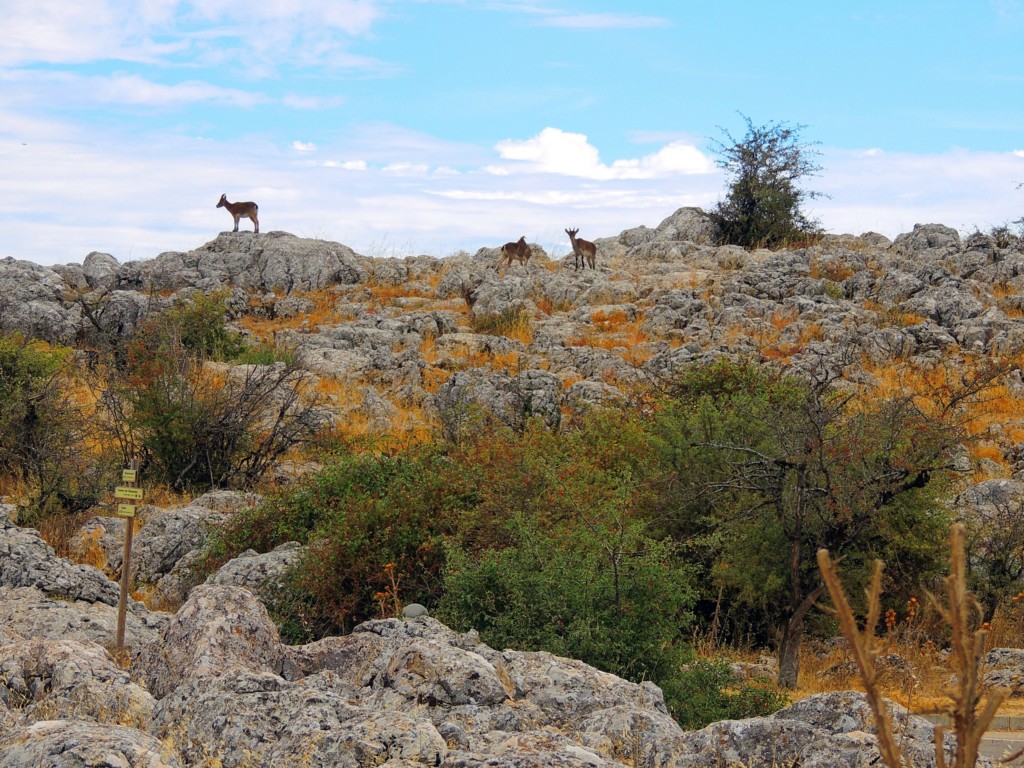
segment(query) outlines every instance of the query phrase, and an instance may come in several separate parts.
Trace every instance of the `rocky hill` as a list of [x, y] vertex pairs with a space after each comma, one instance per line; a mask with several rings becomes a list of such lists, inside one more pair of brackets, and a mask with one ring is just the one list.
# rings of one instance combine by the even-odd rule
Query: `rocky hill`
[[[79, 265], [44, 267], [8, 258], [0, 261], [0, 328], [75, 346], [84, 357], [99, 340], [116, 344], [150, 314], [198, 291], [224, 291], [235, 328], [290, 355], [314, 377], [319, 406], [341, 431], [388, 434], [436, 429], [458, 405], [479, 404], [512, 424], [527, 411], [553, 425], [575, 411], [622, 400], [693, 363], [725, 356], [764, 361], [866, 393], [937, 392], [995, 360], [1007, 371], [969, 425], [976, 439], [962, 451], [959, 468], [978, 482], [957, 499], [958, 509], [988, 522], [988, 542], [998, 547], [1000, 514], [1020, 508], [1024, 493], [1024, 376], [1024, 242], [1006, 232], [962, 236], [941, 224], [922, 225], [892, 241], [880, 235], [830, 236], [805, 247], [775, 252], [714, 246], [714, 225], [698, 209], [681, 209], [655, 228], [639, 227], [597, 242], [597, 269], [575, 270], [573, 254], [547, 254], [535, 245], [530, 263], [499, 269], [497, 248], [440, 257], [369, 258], [337, 243], [303, 239], [284, 233], [225, 233], [194, 251], [121, 264], [112, 255], [92, 253]], [[814, 696], [768, 718], [718, 723], [696, 733], [679, 730], [655, 685], [629, 683], [574, 661], [545, 654], [495, 650], [428, 617], [368, 622], [349, 635], [302, 646], [283, 645], [259, 598], [296, 556], [296, 544], [237, 557], [193, 590], [182, 576], [207, 539], [207, 525], [256, 502], [255, 497], [217, 491], [178, 508], [143, 507], [133, 566], [137, 580], [155, 588], [149, 604], [181, 605], [173, 615], [131, 603], [127, 635], [132, 657], [120, 667], [106, 650], [114, 631], [122, 520], [97, 516], [75, 535], [81, 554], [101, 552], [100, 569], [60, 558], [7, 507], [0, 516], [0, 766], [575, 766], [862, 765], [877, 757], [869, 714], [859, 694]], [[907, 748], [917, 765], [934, 765], [930, 726], [905, 716]], [[1012, 655], [1009, 682], [1022, 680], [1019, 655]]]
[[[236, 325], [249, 334], [294, 352], [301, 365], [318, 375], [333, 412], [347, 424], [382, 433], [436, 422], [448, 402], [477, 402], [512, 420], [528, 398], [532, 412], [554, 422], [566, 411], [620, 398], [635, 385], [660, 380], [684, 364], [725, 355], [771, 361], [787, 368], [844, 378], [858, 387], [908, 387], [907, 371], [957, 370], [983, 357], [1016, 358], [1024, 347], [1024, 242], [1008, 233], [961, 235], [942, 224], [919, 225], [892, 241], [878, 234], [828, 236], [811, 246], [776, 252], [713, 246], [714, 226], [700, 209], [682, 208], [655, 228], [639, 227], [598, 242], [597, 270], [575, 270], [572, 253], [550, 257], [535, 245], [531, 262], [500, 270], [498, 248], [445, 257], [368, 258], [338, 243], [297, 238], [286, 233], [225, 233], [192, 252], [163, 254], [151, 261], [120, 264], [110, 254], [90, 253], [81, 265], [42, 267], [8, 258], [0, 261], [0, 329], [16, 329], [64, 343], [83, 343], [98, 332], [117, 339], [148, 313], [194, 291], [228, 291]], [[1003, 413], [980, 427], [986, 434], [973, 455], [987, 474], [1012, 473], [1024, 442], [1024, 424]], [[1024, 392], [1024, 383], [1018, 370], [1008, 379], [1007, 410]]]

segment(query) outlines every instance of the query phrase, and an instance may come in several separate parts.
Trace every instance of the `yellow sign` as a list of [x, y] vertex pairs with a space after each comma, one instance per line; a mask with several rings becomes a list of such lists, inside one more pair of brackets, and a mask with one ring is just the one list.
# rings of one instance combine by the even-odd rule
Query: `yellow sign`
[[124, 469], [122, 473], [122, 482], [129, 483], [135, 483], [137, 476], [137, 471], [132, 469]]
[[119, 486], [115, 488], [114, 496], [116, 499], [139, 500], [143, 499], [143, 493], [142, 489]]
[[134, 518], [136, 514], [136, 506], [128, 504], [119, 504], [117, 508], [117, 515], [121, 517]]

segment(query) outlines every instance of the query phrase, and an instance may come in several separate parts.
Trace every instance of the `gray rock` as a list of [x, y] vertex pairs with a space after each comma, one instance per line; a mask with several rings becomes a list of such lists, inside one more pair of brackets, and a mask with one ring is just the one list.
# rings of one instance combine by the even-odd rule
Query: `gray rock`
[[284, 576], [301, 558], [306, 549], [298, 542], [287, 542], [266, 553], [258, 553], [253, 550], [247, 550], [229, 561], [206, 579], [206, 584], [221, 586], [237, 586], [247, 588], [258, 594], [267, 594], [281, 587]]
[[16, 730], [0, 742], [0, 764], [7, 768], [183, 768], [183, 764], [175, 754], [153, 736], [130, 727], [65, 720], [42, 721]]
[[959, 249], [960, 243], [959, 233], [955, 229], [939, 224], [916, 224], [911, 233], [904, 233], [898, 236], [893, 243], [895, 247], [909, 253], [913, 253], [930, 249]]
[[38, 640], [18, 641], [0, 645], [0, 698], [9, 709], [21, 712], [28, 722], [59, 719], [82, 720], [123, 725], [146, 729], [152, 718], [155, 701], [149, 693], [131, 682], [128, 673], [120, 668], [106, 650], [98, 644], [71, 640]]
[[[59, 639], [72, 639], [90, 642], [106, 646], [115, 643], [117, 625], [117, 607], [106, 603], [70, 599], [46, 593], [36, 587], [0, 588], [0, 625], [24, 638]], [[125, 643], [129, 648], [138, 648], [156, 636], [158, 631], [169, 619], [167, 614], [147, 610], [142, 604], [129, 598], [129, 610], [126, 616]]]
[[132, 666], [133, 676], [142, 682], [155, 697], [162, 698], [178, 687], [196, 679], [225, 674], [234, 670], [280, 673], [285, 655], [277, 631], [265, 608], [249, 590], [236, 587], [200, 585], [192, 591], [188, 600], [154, 640], [142, 647], [135, 656]]
[[91, 252], [86, 256], [82, 266], [82, 273], [85, 279], [87, 286], [93, 290], [107, 291], [118, 287], [119, 279], [119, 263], [112, 255], [98, 252]]
[[984, 680], [988, 685], [1008, 688], [1013, 696], [1020, 695], [1024, 688], [1024, 649], [1016, 648], [997, 648], [989, 651], [984, 660], [985, 675]]

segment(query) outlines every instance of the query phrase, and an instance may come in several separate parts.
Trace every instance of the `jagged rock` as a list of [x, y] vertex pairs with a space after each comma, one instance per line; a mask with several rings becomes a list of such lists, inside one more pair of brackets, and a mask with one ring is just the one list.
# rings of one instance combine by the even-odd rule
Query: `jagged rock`
[[260, 672], [281, 673], [284, 654], [277, 631], [264, 606], [249, 590], [237, 587], [201, 585], [192, 590], [188, 600], [153, 640], [138, 651], [132, 663], [133, 674], [158, 699], [194, 679], [219, 675], [238, 669]]
[[1024, 690], [1024, 649], [1016, 648], [995, 648], [987, 653], [984, 662], [985, 675], [984, 680], [987, 685], [1008, 688], [1013, 696], [1019, 696]]
[[[116, 638], [117, 620], [117, 607], [106, 603], [72, 599], [45, 592], [35, 587], [22, 587], [16, 588], [0, 587], [0, 624], [24, 638], [73, 639], [111, 646]], [[129, 648], [137, 648], [156, 636], [158, 630], [169, 618], [167, 614], [147, 610], [141, 603], [129, 598], [129, 609], [126, 616], [125, 643]]]
[[475, 369], [456, 373], [441, 386], [433, 398], [433, 403], [442, 420], [451, 423], [467, 418], [474, 407], [486, 410], [508, 425], [517, 425], [530, 416], [538, 415], [549, 425], [556, 424], [560, 418], [561, 389], [557, 377], [547, 371], [531, 370], [524, 371], [516, 376], [499, 375]]
[[263, 594], [281, 587], [283, 578], [287, 571], [297, 563], [305, 552], [305, 548], [299, 542], [287, 542], [266, 553], [258, 553], [253, 550], [247, 550], [229, 561], [205, 580], [207, 584], [219, 586], [237, 586], [247, 588], [258, 594]]
[[[0, 589], [31, 587], [51, 598], [117, 607], [120, 588], [94, 566], [75, 564], [56, 555], [35, 530], [16, 526], [5, 515], [0, 520]], [[141, 615], [149, 612], [139, 603], [130, 600], [130, 611]]]
[[915, 224], [911, 232], [898, 235], [893, 243], [894, 247], [909, 253], [913, 253], [930, 249], [941, 249], [958, 248], [960, 244], [959, 234], [955, 229], [939, 224]]
[[330, 674], [306, 680], [303, 684], [290, 683], [274, 675], [236, 669], [217, 678], [197, 678], [160, 701], [155, 721], [155, 732], [177, 744], [187, 763], [193, 766], [208, 758], [227, 768], [246, 765], [305, 765], [315, 768], [359, 768], [394, 760], [396, 764], [440, 766], [448, 751], [444, 740], [430, 722], [401, 712], [378, 712], [354, 706], [348, 701], [347, 691], [336, 685]]
[[137, 276], [129, 276], [122, 267], [121, 284], [136, 282], [138, 288], [151, 288], [157, 291], [173, 291], [189, 288], [211, 291], [231, 286], [258, 292], [279, 291], [290, 293], [323, 289], [333, 284], [365, 282], [369, 274], [368, 262], [346, 246], [334, 242], [305, 240], [284, 232], [273, 232], [257, 235], [246, 232], [231, 233], [225, 232], [209, 243], [189, 253], [167, 252], [140, 266]]
[[152, 718], [155, 701], [150, 694], [130, 681], [128, 673], [120, 668], [106, 650], [98, 644], [66, 639], [56, 640], [33, 639], [0, 644], [0, 698], [9, 709], [21, 712], [28, 722], [62, 719], [91, 721], [147, 728]]
[[112, 255], [93, 251], [85, 257], [82, 266], [82, 273], [88, 287], [94, 290], [111, 290], [119, 286], [119, 263]]
[[16, 729], [0, 742], [0, 765], [10, 768], [183, 768], [183, 764], [173, 752], [151, 735], [129, 727], [64, 720], [42, 721], [21, 729]]
[[54, 270], [27, 262], [7, 257], [0, 260], [0, 331], [9, 332], [19, 331], [29, 336], [66, 343], [73, 340], [80, 325], [81, 309], [75, 304], [66, 304], [64, 300], [65, 282]]

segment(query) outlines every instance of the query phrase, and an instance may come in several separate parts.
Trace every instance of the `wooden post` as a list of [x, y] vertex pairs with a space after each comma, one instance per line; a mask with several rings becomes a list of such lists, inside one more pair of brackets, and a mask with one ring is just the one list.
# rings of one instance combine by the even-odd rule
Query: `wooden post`
[[[130, 563], [136, 508], [134, 504], [119, 504], [117, 514], [125, 519], [125, 530], [120, 588], [115, 645], [116, 649], [120, 650], [124, 649], [124, 642], [129, 584]], [[115, 499], [125, 499], [135, 501], [142, 499], [142, 490], [137, 488], [137, 460], [132, 460], [130, 467], [122, 473], [122, 485], [115, 488]]]

